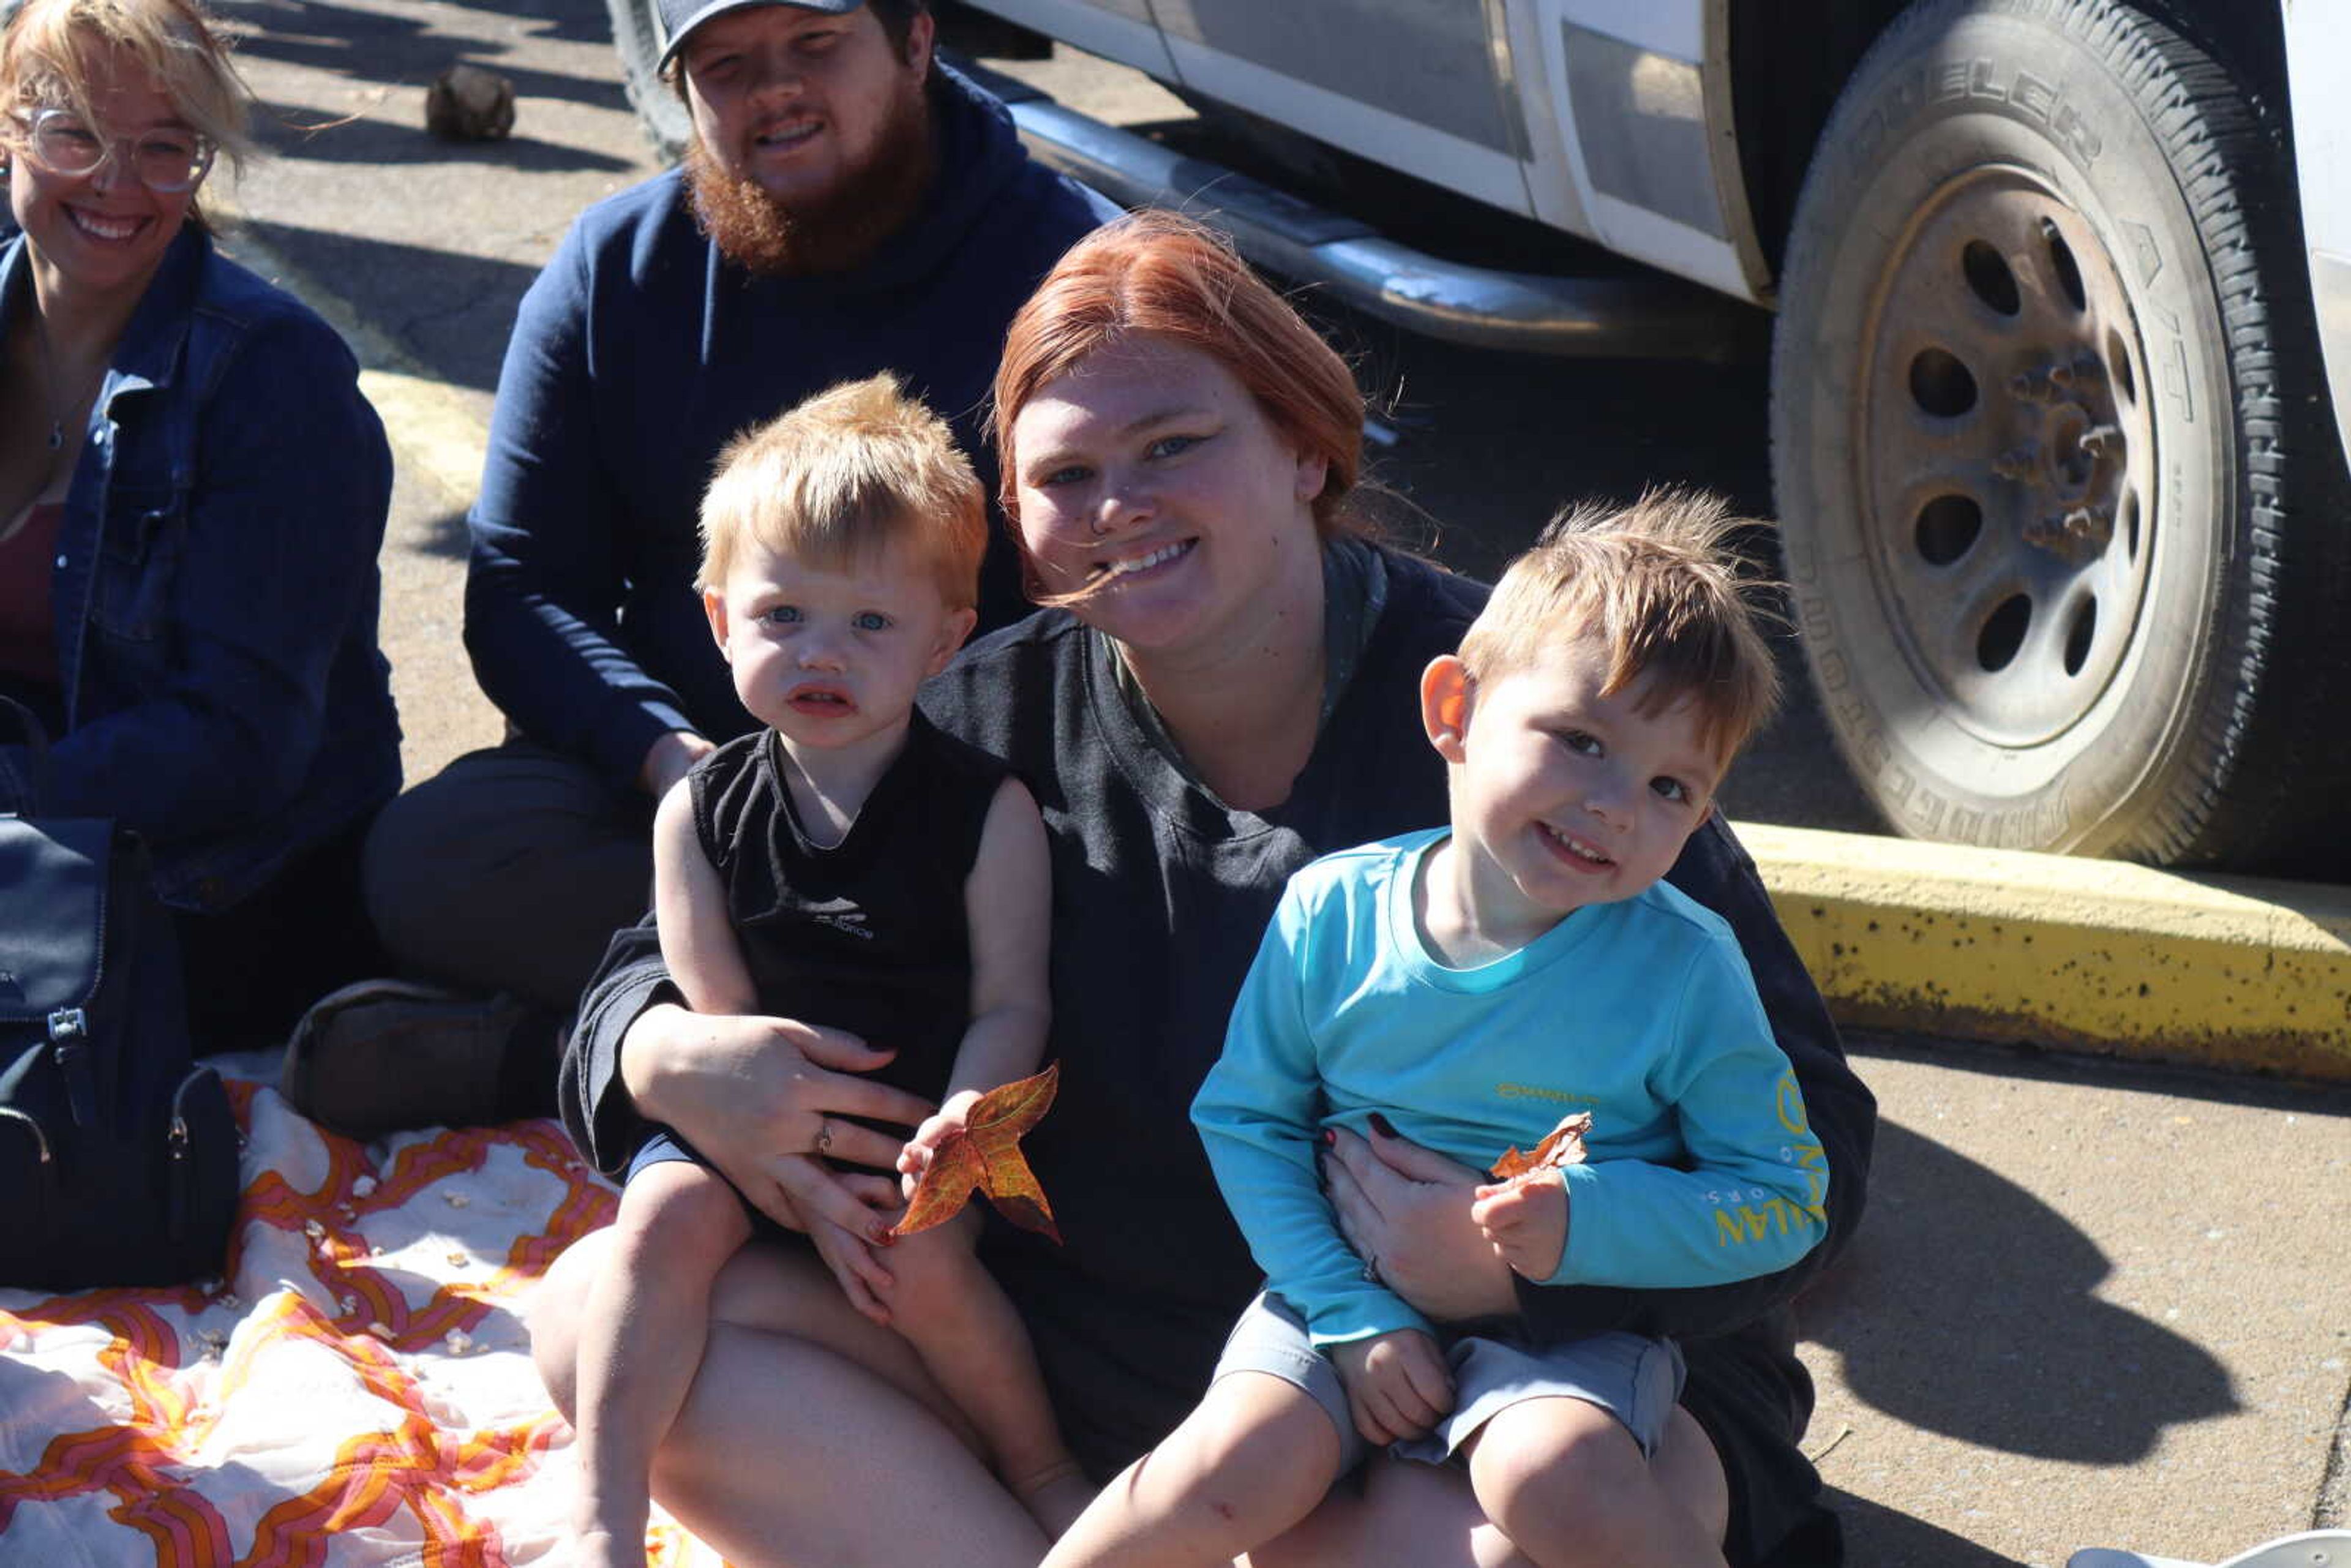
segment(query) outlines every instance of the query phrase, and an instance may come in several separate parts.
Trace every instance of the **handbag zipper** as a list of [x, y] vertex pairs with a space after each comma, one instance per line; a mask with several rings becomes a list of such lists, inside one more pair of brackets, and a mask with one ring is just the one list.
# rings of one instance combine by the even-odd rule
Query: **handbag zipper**
[[200, 1077], [217, 1076], [214, 1069], [201, 1065], [191, 1069], [181, 1080], [173, 1093], [167, 1137], [169, 1155], [168, 1236], [174, 1242], [184, 1239], [187, 1225], [189, 1169], [192, 1137], [184, 1110], [184, 1098], [191, 1085]]
[[65, 1008], [49, 1013], [47, 1021], [53, 1058], [63, 1074], [72, 1117], [78, 1126], [89, 1126], [96, 1122], [95, 1092], [87, 1061], [87, 1016], [81, 1008]]
[[41, 1124], [34, 1117], [13, 1107], [0, 1105], [0, 1124], [17, 1123], [29, 1130], [37, 1146], [43, 1180], [35, 1185], [38, 1190], [27, 1195], [35, 1207], [34, 1234], [44, 1239], [42, 1245], [47, 1246], [49, 1239], [50, 1209], [57, 1180], [53, 1152]]
[[0, 1106], [0, 1119], [20, 1123], [29, 1129], [36, 1142], [41, 1165], [47, 1167], [53, 1163], [53, 1154], [44, 1130], [36, 1119], [23, 1112], [8, 1106]]

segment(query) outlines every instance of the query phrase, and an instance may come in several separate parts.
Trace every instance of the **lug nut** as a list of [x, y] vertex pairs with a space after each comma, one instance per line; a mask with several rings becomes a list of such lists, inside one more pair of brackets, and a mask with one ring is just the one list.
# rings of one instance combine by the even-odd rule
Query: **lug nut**
[[2104, 548], [2113, 538], [2112, 513], [2108, 507], [2077, 507], [2068, 512], [2064, 520], [2064, 530], [2072, 538], [2097, 548]]
[[2024, 526], [2022, 536], [2026, 543], [2050, 551], [2077, 565], [2110, 544], [2113, 537], [2113, 515], [2109, 507], [2074, 507], [2059, 517], [2045, 517]]

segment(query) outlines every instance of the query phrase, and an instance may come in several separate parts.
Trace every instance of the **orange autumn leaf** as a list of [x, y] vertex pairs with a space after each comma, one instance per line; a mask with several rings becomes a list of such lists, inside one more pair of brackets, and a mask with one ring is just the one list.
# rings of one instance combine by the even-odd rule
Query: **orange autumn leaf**
[[984, 1193], [1008, 1221], [1061, 1240], [1049, 1202], [1019, 1148], [1018, 1140], [1037, 1124], [1054, 1098], [1058, 1082], [1058, 1062], [1035, 1075], [990, 1090], [973, 1102], [963, 1127], [943, 1137], [919, 1178], [893, 1237], [906, 1237], [945, 1222], [961, 1211], [975, 1190]]
[[1499, 1181], [1508, 1181], [1550, 1169], [1583, 1163], [1586, 1157], [1584, 1140], [1593, 1121], [1589, 1112], [1579, 1112], [1564, 1117], [1530, 1153], [1522, 1154], [1514, 1145], [1494, 1164], [1493, 1174]]

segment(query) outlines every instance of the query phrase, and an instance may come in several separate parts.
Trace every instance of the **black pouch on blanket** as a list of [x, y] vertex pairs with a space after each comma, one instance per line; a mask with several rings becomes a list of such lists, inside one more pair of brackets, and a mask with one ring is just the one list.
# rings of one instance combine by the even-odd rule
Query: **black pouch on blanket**
[[109, 820], [43, 818], [37, 799], [46, 773], [46, 737], [25, 708], [0, 698], [0, 722], [12, 718], [28, 738], [36, 798], [18, 814], [0, 814], [0, 1287], [66, 1290], [92, 1286], [171, 1284], [220, 1270], [238, 1195], [238, 1142], [233, 1113], [217, 1071], [193, 1060], [175, 923], [155, 894], [144, 844]]

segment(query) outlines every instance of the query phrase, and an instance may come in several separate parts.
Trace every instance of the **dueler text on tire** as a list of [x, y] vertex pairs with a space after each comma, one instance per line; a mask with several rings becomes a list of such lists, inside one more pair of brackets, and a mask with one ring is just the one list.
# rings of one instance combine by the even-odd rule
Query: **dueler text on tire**
[[1809, 666], [1840, 747], [1891, 821], [1919, 836], [2167, 861], [2274, 863], [2319, 821], [2345, 756], [2336, 716], [2351, 698], [2351, 642], [2327, 622], [2348, 607], [2341, 451], [2325, 415], [2283, 132], [2264, 123], [2219, 63], [2142, 10], [2101, 0], [1925, 0], [1887, 29], [1847, 83], [1809, 168], [1792, 227], [1773, 362], [1773, 463], [1786, 564]]

